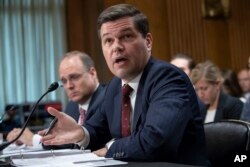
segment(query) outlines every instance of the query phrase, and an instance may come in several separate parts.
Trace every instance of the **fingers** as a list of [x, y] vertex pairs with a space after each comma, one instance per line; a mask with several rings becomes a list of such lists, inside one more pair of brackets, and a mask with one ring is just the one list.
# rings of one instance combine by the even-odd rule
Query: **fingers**
[[95, 154], [98, 156], [103, 157], [105, 156], [107, 152], [107, 148], [105, 147], [103, 148], [102, 148], [93, 152]]
[[45, 145], [53, 145], [51, 144], [55, 137], [55, 135], [49, 134], [45, 136], [44, 135], [41, 139], [41, 142]]
[[20, 128], [15, 128], [10, 132], [9, 132], [6, 139], [8, 140], [6, 141], [11, 141], [12, 140], [18, 136], [21, 130]]
[[[19, 134], [21, 130], [20, 128], [14, 128], [10, 133], [9, 131], [9, 135], [8, 133], [6, 140], [7, 138], [8, 143], [9, 142], [15, 139]], [[24, 143], [20, 140], [18, 140], [14, 143], [17, 145], [21, 145]]]
[[63, 112], [61, 112], [52, 107], [48, 107], [48, 112], [53, 116], [54, 116], [59, 119], [61, 116], [62, 118]]
[[53, 140], [47, 140], [42, 143], [45, 145], [61, 145], [65, 143], [58, 141], [60, 140], [55, 140], [51, 139]]
[[47, 130], [46, 129], [44, 130], [38, 131], [38, 133], [40, 136], [44, 136], [44, 134], [45, 134]]
[[20, 145], [24, 144], [22, 141], [18, 140], [14, 143], [16, 143], [16, 145]]
[[59, 138], [56, 138], [56, 135], [50, 134], [47, 135], [41, 138], [41, 142], [45, 145], [61, 145], [66, 143]]
[[24, 134], [25, 133], [33, 134], [33, 133], [29, 128], [25, 128]]

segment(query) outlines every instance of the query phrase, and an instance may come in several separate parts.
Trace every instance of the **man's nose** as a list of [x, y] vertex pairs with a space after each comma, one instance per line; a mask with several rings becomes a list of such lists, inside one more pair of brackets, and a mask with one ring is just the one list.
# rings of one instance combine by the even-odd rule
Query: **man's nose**
[[74, 85], [72, 81], [69, 80], [64, 84], [65, 88], [69, 89], [74, 87]]
[[113, 48], [114, 53], [115, 52], [119, 52], [123, 50], [124, 48], [124, 47], [120, 40], [118, 40], [118, 39], [114, 41]]

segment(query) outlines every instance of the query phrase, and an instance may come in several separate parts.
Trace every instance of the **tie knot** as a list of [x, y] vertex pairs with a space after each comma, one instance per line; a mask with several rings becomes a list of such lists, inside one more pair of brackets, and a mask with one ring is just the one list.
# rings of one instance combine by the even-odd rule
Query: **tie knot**
[[128, 84], [124, 84], [122, 88], [122, 89], [123, 96], [129, 96], [133, 90], [133, 88], [131, 88]]
[[81, 116], [82, 114], [85, 115], [86, 114], [86, 110], [84, 110], [84, 109], [80, 107], [79, 111]]
[[79, 114], [78, 124], [82, 126], [84, 124], [86, 115], [86, 110], [84, 110], [84, 109], [80, 107], [79, 110], [79, 112], [80, 116]]

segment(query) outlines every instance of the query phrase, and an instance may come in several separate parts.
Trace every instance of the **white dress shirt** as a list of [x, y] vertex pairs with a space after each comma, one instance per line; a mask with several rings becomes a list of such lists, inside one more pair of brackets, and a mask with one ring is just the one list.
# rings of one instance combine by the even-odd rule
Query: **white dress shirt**
[[[142, 75], [142, 73], [141, 73], [135, 77], [135, 78], [130, 81], [131, 82], [125, 83], [123, 80], [122, 83], [121, 87], [122, 86], [125, 84], [128, 84], [132, 89], [133, 87], [133, 91], [130, 95], [131, 104], [132, 110], [131, 119], [130, 117], [131, 125], [131, 132], [132, 130], [133, 125], [134, 111], [135, 103], [136, 99], [136, 95], [138, 88], [140, 79]], [[88, 145], [90, 141], [90, 138], [89, 133], [86, 128], [83, 127], [83, 129], [85, 133], [85, 138], [81, 141], [78, 143], [77, 144], [83, 148], [86, 148]], [[113, 139], [107, 143], [105, 147], [108, 149], [109, 149], [111, 145], [112, 145], [114, 141], [115, 143], [115, 139]]]

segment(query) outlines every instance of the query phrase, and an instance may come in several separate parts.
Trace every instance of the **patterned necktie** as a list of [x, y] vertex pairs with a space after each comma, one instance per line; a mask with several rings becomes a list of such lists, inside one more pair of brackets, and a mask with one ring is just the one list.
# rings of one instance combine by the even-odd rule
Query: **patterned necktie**
[[130, 121], [130, 114], [132, 110], [130, 99], [130, 95], [133, 90], [128, 84], [124, 84], [126, 85], [123, 85], [122, 90], [122, 119], [121, 123], [122, 123], [121, 127], [122, 137], [125, 137], [130, 135], [131, 122]]
[[84, 124], [86, 115], [86, 110], [84, 110], [84, 109], [80, 107], [79, 110], [79, 112], [80, 116], [79, 114], [78, 124], [82, 126]]

